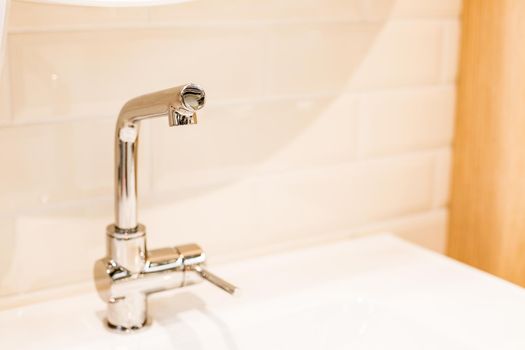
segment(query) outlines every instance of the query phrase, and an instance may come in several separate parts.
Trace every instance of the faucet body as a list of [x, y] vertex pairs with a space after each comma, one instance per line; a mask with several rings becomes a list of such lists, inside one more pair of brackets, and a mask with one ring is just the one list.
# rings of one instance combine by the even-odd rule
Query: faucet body
[[94, 272], [96, 286], [100, 296], [107, 304], [107, 323], [112, 328], [124, 331], [128, 331], [142, 328], [147, 323], [147, 295], [165, 290], [186, 286], [205, 279], [231, 294], [236, 291], [236, 287], [205, 270], [204, 265], [207, 256], [197, 244], [188, 244], [170, 248], [164, 248], [148, 251], [146, 243], [146, 227], [137, 221], [137, 158], [140, 122], [146, 119], [160, 117], [168, 117], [170, 126], [193, 124], [197, 122], [195, 112], [204, 106], [205, 98], [204, 91], [196, 85], [188, 84], [183, 86], [157, 92], [132, 99], [124, 105], [117, 120], [115, 138], [115, 223], [108, 226], [106, 232], [107, 247], [106, 256], [95, 263]]

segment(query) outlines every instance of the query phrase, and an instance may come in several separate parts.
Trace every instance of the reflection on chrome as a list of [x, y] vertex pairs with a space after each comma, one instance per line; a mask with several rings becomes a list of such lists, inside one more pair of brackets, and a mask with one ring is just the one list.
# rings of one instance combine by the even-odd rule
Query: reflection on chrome
[[197, 124], [196, 112], [205, 105], [205, 91], [193, 83], [134, 98], [125, 104], [121, 111], [117, 121], [115, 137], [115, 223], [107, 227], [107, 255], [95, 263], [94, 272], [96, 286], [100, 296], [107, 304], [107, 322], [110, 327], [119, 330], [128, 331], [142, 328], [147, 322], [147, 298], [149, 294], [193, 284], [204, 279], [233, 295], [237, 288], [203, 268], [207, 256], [197, 244], [189, 244], [147, 251], [146, 245], [146, 228], [137, 222], [137, 157], [140, 122], [145, 119], [168, 116], [169, 126]]

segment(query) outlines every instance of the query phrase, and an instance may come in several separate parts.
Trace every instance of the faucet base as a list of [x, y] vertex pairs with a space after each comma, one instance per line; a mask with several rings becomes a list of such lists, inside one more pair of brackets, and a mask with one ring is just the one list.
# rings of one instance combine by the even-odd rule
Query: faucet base
[[107, 321], [111, 328], [124, 331], [136, 330], [141, 328], [147, 324], [147, 296], [143, 293], [138, 292], [138, 293], [129, 294], [125, 296], [116, 298], [111, 298], [107, 304]]
[[203, 279], [231, 294], [236, 292], [237, 288], [208, 271], [204, 267], [206, 256], [201, 247], [193, 243], [151, 250], [146, 250], [146, 228], [140, 224], [132, 232], [118, 229], [115, 225], [109, 225], [107, 229], [107, 256], [95, 262], [94, 269], [95, 284], [101, 299], [107, 303], [107, 314], [106, 319], [108, 327], [113, 330], [126, 333], [139, 330], [148, 325], [147, 298], [151, 294], [191, 285]]
[[123, 334], [130, 333], [134, 333], [142, 330], [151, 324], [148, 317], [148, 319], [140, 326], [134, 326], [130, 328], [128, 328], [111, 324], [107, 319], [105, 321], [106, 325], [110, 331], [117, 333], [121, 333]]

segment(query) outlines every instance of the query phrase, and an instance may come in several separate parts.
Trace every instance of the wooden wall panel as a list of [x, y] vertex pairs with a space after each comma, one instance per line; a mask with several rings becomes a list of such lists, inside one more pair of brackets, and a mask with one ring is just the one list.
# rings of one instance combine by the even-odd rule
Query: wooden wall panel
[[458, 99], [452, 182], [448, 252], [450, 256], [517, 283], [525, 286], [525, 0], [464, 0], [460, 69], [458, 85]]

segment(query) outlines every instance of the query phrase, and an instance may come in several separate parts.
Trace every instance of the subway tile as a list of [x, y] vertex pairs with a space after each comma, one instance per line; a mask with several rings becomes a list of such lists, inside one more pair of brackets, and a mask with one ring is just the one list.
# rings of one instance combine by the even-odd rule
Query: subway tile
[[313, 167], [325, 164], [345, 162], [355, 158], [355, 99], [349, 95], [327, 97], [267, 100], [250, 103], [215, 105], [211, 102], [199, 115], [199, 124], [188, 128], [168, 128], [165, 120], [155, 121], [153, 127], [153, 181], [156, 191], [179, 189], [188, 186], [204, 186], [211, 183], [230, 182], [248, 176], [303, 167]]
[[434, 207], [444, 207], [448, 206], [448, 204], [450, 193], [451, 168], [452, 162], [452, 150], [449, 146], [436, 152], [435, 166], [434, 185], [434, 198], [433, 203]]
[[[105, 226], [112, 221], [112, 202], [104, 200], [60, 209], [54, 209], [22, 215], [15, 221], [11, 219], [0, 219], [0, 226], [4, 233], [0, 238], [6, 251], [1, 255], [3, 270], [0, 286], [0, 296], [32, 291], [69, 284], [90, 281], [93, 262], [105, 254]], [[278, 245], [300, 246], [313, 235], [281, 233], [276, 229], [268, 231], [267, 222], [261, 226], [261, 217], [275, 218], [276, 211], [259, 212], [261, 206], [260, 197], [255, 194], [261, 189], [259, 181], [241, 181], [231, 185], [210, 188], [206, 191], [188, 191], [182, 195], [164, 194], [145, 197], [140, 214], [140, 221], [146, 224], [148, 232], [148, 245], [152, 248], [196, 241], [205, 248], [212, 262], [221, 260], [240, 252], [272, 251]], [[391, 232], [405, 239], [442, 253], [445, 237], [446, 211], [441, 209], [413, 215], [403, 216], [393, 220], [374, 220], [366, 225], [351, 229], [345, 228], [347, 232], [362, 233]], [[58, 247], [83, 246], [82, 250], [60, 249], [61, 253], [50, 256], [48, 250], [40, 248], [49, 246]], [[316, 235], [320, 241], [322, 236], [331, 237], [330, 228], [338, 225], [327, 225], [322, 234]], [[36, 275], [28, 261], [40, 261], [40, 272]], [[290, 227], [290, 221], [285, 221], [286, 226]]]
[[[291, 112], [283, 113], [285, 109], [279, 109], [275, 116], [278, 121], [274, 124], [280, 128], [282, 120], [284, 126], [288, 125], [287, 129], [294, 128], [302, 124], [301, 128], [295, 133], [291, 133], [286, 130], [268, 130], [268, 135], [278, 135], [287, 141], [273, 153], [263, 159], [259, 167], [261, 172], [273, 172], [301, 168], [311, 168], [325, 165], [343, 163], [356, 159], [357, 131], [357, 97], [345, 93], [330, 97], [310, 100], [306, 99], [296, 100], [296, 106], [298, 110], [293, 112], [297, 116], [293, 117]], [[265, 139], [259, 138], [258, 143], [263, 144]]]
[[459, 19], [443, 22], [443, 39], [442, 64], [441, 81], [447, 83], [454, 83], [457, 78], [459, 62], [460, 38], [461, 24]]
[[13, 262], [13, 258], [17, 251], [15, 228], [15, 221], [13, 218], [5, 217], [0, 217], [0, 296], [11, 294], [17, 291], [16, 286], [5, 276], [11, 271], [17, 267]]
[[413, 156], [377, 161], [335, 166], [330, 168], [319, 168], [314, 171], [298, 171], [292, 174], [275, 175], [269, 178], [261, 179], [257, 186], [257, 209], [260, 216], [261, 230], [268, 241], [277, 241], [281, 239], [303, 239], [342, 229], [360, 226], [428, 209], [431, 203], [432, 193], [432, 157], [424, 156]]
[[189, 82], [198, 83], [205, 87], [210, 99], [254, 97], [261, 93], [262, 49], [259, 31], [225, 29], [212, 31], [193, 29], [153, 29], [146, 30], [16, 34], [10, 35], [11, 85], [13, 115], [16, 121], [44, 121], [116, 115], [123, 104], [131, 97]]
[[[10, 251], [9, 262], [2, 276], [2, 284], [0, 288], [0, 293], [9, 294], [22, 293], [70, 284], [90, 281], [92, 277], [92, 270], [95, 260], [101, 258], [105, 255], [105, 227], [109, 222], [112, 206], [108, 203], [100, 208], [95, 204], [94, 208], [89, 207], [92, 203], [83, 207], [75, 207], [20, 214], [15, 221], [14, 230], [14, 235], [9, 244]], [[38, 271], [34, 270], [38, 265]]]
[[[218, 1], [206, 0], [147, 8], [98, 8], [11, 1], [9, 48], [10, 68], [0, 76], [0, 125], [0, 148], [10, 151], [0, 153], [0, 163], [4, 164], [0, 194], [0, 296], [91, 280], [92, 263], [105, 252], [104, 232], [113, 215], [113, 147], [114, 119], [125, 101], [137, 95], [192, 81], [205, 86], [209, 103], [199, 115], [199, 125], [169, 129], [164, 118], [142, 124], [139, 159], [140, 222], [146, 223], [150, 248], [197, 241], [216, 262], [236, 251], [270, 251], [289, 242], [319, 241], [345, 230], [363, 233], [389, 231], [418, 244], [443, 252], [446, 241], [446, 227], [454, 94], [454, 86], [417, 87], [423, 85], [452, 83], [457, 73], [460, 1], [364, 0]], [[41, 262], [41, 272], [35, 274], [29, 261]], [[49, 246], [60, 248], [60, 255], [49, 256]], [[82, 245], [82, 251], [61, 248]], [[412, 152], [439, 146], [437, 151]]]
[[460, 16], [462, 1], [460, 0], [376, 0], [372, 1], [368, 0], [361, 0], [361, 10], [365, 19], [372, 20], [384, 20], [390, 18], [403, 18], [446, 17], [456, 17]]
[[[152, 164], [153, 186], [156, 191], [175, 190], [205, 186], [212, 184], [234, 182], [244, 177], [266, 153], [271, 153], [282, 144], [286, 142], [286, 132], [276, 135], [270, 131], [278, 131], [278, 116], [273, 114], [278, 111], [278, 107], [271, 103], [262, 104], [251, 103], [227, 105], [217, 105], [212, 99], [203, 110], [198, 113], [199, 123], [192, 126], [169, 128], [165, 119], [152, 120], [152, 146], [153, 152]], [[297, 120], [297, 114], [290, 103], [291, 110], [290, 117]], [[294, 128], [288, 124], [287, 132], [294, 132]], [[295, 129], [300, 129], [300, 123]]]
[[434, 84], [440, 80], [441, 47], [442, 41], [442, 27], [439, 22], [416, 20], [418, 21], [391, 21], [386, 23], [374, 40], [369, 40], [369, 46], [366, 52], [362, 53], [360, 63], [349, 81], [349, 86], [353, 88], [366, 89]]
[[14, 0], [11, 4], [9, 30], [14, 31], [39, 31], [117, 27], [129, 27], [151, 25], [201, 25], [255, 23], [259, 21], [287, 21], [308, 20], [312, 21], [349, 20], [385, 21], [391, 18], [458, 17], [461, 10], [461, 0], [429, 0], [425, 1], [409, 0], [380, 0], [376, 1], [362, 0], [331, 0], [285, 1], [273, 0], [269, 1], [259, 0], [245, 2], [234, 0], [227, 0], [220, 2], [209, 0], [191, 1], [179, 4], [145, 7], [111, 7], [71, 6], [59, 4], [41, 3]]
[[[327, 25], [285, 25], [270, 29], [248, 29], [240, 33], [234, 28], [217, 29], [212, 32], [202, 29], [189, 30], [185, 29], [159, 29], [124, 31], [18, 34], [10, 36], [11, 76], [12, 111], [15, 121], [43, 121], [73, 118], [90, 118], [115, 114], [126, 100], [139, 94], [189, 81], [198, 82], [207, 89], [209, 97], [214, 99], [253, 98], [257, 96], [278, 96], [340, 91], [349, 84], [358, 87], [383, 86], [426, 83], [434, 80], [433, 63], [440, 60], [425, 49], [433, 46], [432, 24], [413, 34], [414, 26], [396, 25], [380, 33], [376, 24], [335, 23]], [[385, 55], [395, 59], [396, 70], [384, 62]], [[178, 50], [165, 49], [176, 45], [193, 54], [180, 55]], [[401, 55], [392, 40], [396, 36], [401, 47]], [[101, 34], [105, 37], [104, 41], [96, 40]], [[90, 58], [90, 52], [97, 52], [96, 56]], [[41, 93], [33, 94], [36, 87]], [[210, 52], [218, 52], [211, 57]]]
[[446, 254], [448, 216], [448, 212], [445, 208], [399, 219], [394, 222], [388, 224], [389, 231], [404, 239], [413, 243], [442, 254]]
[[231, 23], [239, 20], [244, 22], [266, 20], [322, 20], [338, 19], [355, 20], [360, 19], [361, 14], [359, 0], [290, 0], [286, 1], [276, 0], [253, 0], [249, 1], [227, 0], [219, 2], [212, 0], [204, 1], [200, 0], [179, 4], [153, 7], [149, 9], [151, 23], [177, 23], [177, 21], [199, 23], [210, 21], [227, 21]]
[[[0, 129], [0, 148], [6, 151], [0, 153], [0, 163], [4, 165], [0, 185], [0, 209], [12, 211], [22, 208], [101, 196], [110, 196], [113, 189], [114, 143], [114, 121], [95, 121], [93, 122], [80, 122], [19, 126]], [[146, 190], [149, 182], [149, 170], [147, 166], [141, 173], [139, 178], [142, 190]], [[147, 133], [141, 141], [144, 146], [148, 143]]]
[[[110, 123], [96, 123], [92, 124], [77, 123], [73, 124], [60, 124], [13, 127], [0, 129], [0, 144], [2, 149], [10, 151], [0, 153], [1, 163], [6, 165], [3, 170], [0, 186], [0, 207], [4, 209], [13, 209], [69, 199], [76, 199], [90, 194], [95, 195], [108, 194], [111, 184], [111, 152], [112, 148]], [[94, 140], [94, 135], [100, 135], [100, 139]]]
[[0, 125], [8, 124], [11, 120], [11, 110], [10, 97], [9, 80], [9, 76], [8, 63], [4, 60], [3, 62], [0, 57]]
[[166, 191], [148, 196], [141, 201], [141, 210], [139, 214], [148, 231], [148, 246], [153, 247], [171, 246], [184, 243], [195, 242], [203, 247], [212, 261], [220, 260], [223, 256], [249, 249], [259, 244], [260, 236], [254, 185], [253, 181], [240, 179], [234, 182], [211, 185], [205, 188], [189, 188], [177, 191]]
[[395, 219], [376, 223], [361, 229], [362, 234], [385, 232], [392, 233], [405, 240], [442, 254], [446, 252], [448, 216], [448, 211], [443, 208], [437, 209], [400, 217]]
[[359, 118], [359, 153], [360, 157], [379, 156], [450, 145], [452, 140], [455, 106], [455, 86], [445, 86], [407, 90], [395, 90], [369, 93], [361, 95]]
[[[265, 63], [265, 94], [273, 95], [307, 94], [323, 92], [337, 92], [344, 91], [352, 80], [356, 73], [362, 70], [360, 66], [370, 61], [370, 52], [374, 50], [374, 42], [383, 35], [381, 31], [381, 25], [376, 23], [358, 23], [336, 22], [325, 24], [294, 24], [275, 26], [267, 29], [267, 45]], [[400, 33], [397, 41], [407, 41], [403, 37], [404, 33]], [[380, 65], [385, 62], [379, 61], [368, 63]], [[395, 47], [391, 45], [388, 49], [395, 51]], [[370, 67], [375, 70], [382, 67]]]
[[[462, 5], [462, 0], [427, 0], [423, 1], [419, 0], [396, 0], [392, 12], [395, 17], [405, 17], [416, 18], [421, 16], [428, 17], [459, 17]], [[369, 3], [372, 2], [364, 0]]]
[[44, 30], [44, 31], [61, 29], [76, 28], [84, 28], [88, 29], [98, 26], [117, 26], [146, 24], [148, 20], [148, 13], [146, 8], [140, 7], [111, 7], [79, 6], [21, 1], [13, 0], [10, 5], [9, 22], [9, 31], [15, 31], [26, 30], [35, 31]]

